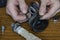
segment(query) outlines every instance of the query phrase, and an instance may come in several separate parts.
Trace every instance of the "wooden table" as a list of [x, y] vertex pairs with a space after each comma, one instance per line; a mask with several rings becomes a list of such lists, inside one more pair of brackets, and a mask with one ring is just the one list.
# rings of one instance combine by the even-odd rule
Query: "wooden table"
[[[4, 8], [0, 8], [0, 29], [2, 25], [6, 26], [5, 27], [5, 31], [2, 35], [1, 30], [0, 31], [0, 40], [24, 40], [26, 39], [21, 36], [13, 32], [11, 28], [11, 24], [15, 22], [14, 21], [11, 17], [6, 14], [6, 9]], [[54, 22], [50, 20], [49, 23], [48, 27], [46, 28], [47, 29], [42, 32], [37, 33], [32, 31], [30, 27], [29, 27], [27, 23], [20, 24], [25, 28], [25, 29], [39, 37], [43, 40], [60, 40], [60, 21], [56, 23], [54, 23]]]

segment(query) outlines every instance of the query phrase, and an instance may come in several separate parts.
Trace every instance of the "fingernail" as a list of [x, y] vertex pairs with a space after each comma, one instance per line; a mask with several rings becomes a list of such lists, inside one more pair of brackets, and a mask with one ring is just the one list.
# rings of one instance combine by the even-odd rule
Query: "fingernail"
[[40, 16], [43, 16], [45, 14], [41, 13], [40, 12]]
[[26, 5], [23, 9], [22, 7], [22, 11], [25, 15], [27, 12], [28, 6]]
[[39, 12], [39, 13], [42, 17], [44, 14], [43, 12]]
[[25, 14], [28, 12], [25, 10], [21, 11]]

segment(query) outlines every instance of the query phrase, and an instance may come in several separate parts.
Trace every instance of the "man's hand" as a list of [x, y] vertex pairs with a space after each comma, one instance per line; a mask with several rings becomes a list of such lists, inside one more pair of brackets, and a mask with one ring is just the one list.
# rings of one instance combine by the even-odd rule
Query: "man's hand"
[[[28, 7], [27, 4], [25, 3], [25, 0], [8, 0], [8, 2], [7, 2], [7, 8], [6, 8], [7, 14], [10, 15], [15, 21], [22, 23], [23, 22], [25, 22], [27, 19], [25, 15], [27, 12]], [[19, 6], [19, 9], [18, 8], [17, 6]], [[19, 10], [19, 9], [21, 9]]]
[[[41, 6], [39, 11], [39, 15], [42, 15], [42, 18], [41, 19], [49, 19], [58, 13], [56, 13], [57, 11], [60, 12], [59, 8], [60, 9], [60, 3], [59, 0], [41, 0]], [[58, 10], [59, 10], [59, 11]]]

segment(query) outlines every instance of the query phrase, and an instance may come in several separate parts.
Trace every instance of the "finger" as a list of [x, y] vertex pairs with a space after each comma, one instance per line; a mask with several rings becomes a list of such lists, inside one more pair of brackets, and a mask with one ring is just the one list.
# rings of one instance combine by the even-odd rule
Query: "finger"
[[22, 23], [27, 21], [27, 19], [23, 20], [19, 20], [16, 22]]
[[[26, 20], [26, 16], [25, 15], [21, 15], [17, 13], [16, 12], [15, 10], [15, 12], [16, 14], [12, 14], [12, 18], [16, 21], [18, 21], [23, 22], [21, 21]], [[22, 14], [22, 13], [21, 12], [21, 14]]]
[[55, 15], [57, 14], [55, 12], [58, 10], [59, 6], [57, 2], [56, 4], [54, 4], [47, 14], [46, 14], [40, 19], [49, 19]]
[[26, 3], [25, 4], [25, 0], [18, 0], [19, 2], [19, 6], [22, 13], [26, 14], [27, 12], [28, 7]]
[[44, 15], [46, 11], [46, 2], [47, 4], [46, 0], [41, 0], [41, 4], [39, 12], [40, 15]]
[[22, 21], [27, 19], [26, 16], [27, 15], [17, 15], [16, 18], [18, 21]]
[[[7, 9], [10, 11], [7, 11], [10, 15], [15, 21], [21, 20], [25, 20], [27, 18], [23, 15], [18, 15], [18, 13], [16, 9], [16, 6], [11, 4], [9, 5], [8, 5]], [[10, 8], [10, 6], [11, 6], [11, 7]]]
[[60, 9], [59, 9], [54, 13], [56, 13], [60, 12]]
[[9, 16], [10, 15], [10, 11], [6, 8], [6, 12]]

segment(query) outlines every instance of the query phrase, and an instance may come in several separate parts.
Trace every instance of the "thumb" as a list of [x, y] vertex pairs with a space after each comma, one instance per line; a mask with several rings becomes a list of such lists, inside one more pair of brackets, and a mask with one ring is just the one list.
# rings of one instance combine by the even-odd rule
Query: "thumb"
[[39, 15], [41, 15], [41, 16], [45, 14], [46, 10], [46, 2], [47, 4], [46, 0], [41, 0], [41, 5], [39, 11]]
[[22, 13], [26, 14], [27, 12], [28, 7], [26, 3], [25, 4], [25, 0], [18, 0], [20, 9]]
[[[54, 4], [48, 13], [44, 15], [41, 19], [48, 19], [52, 17], [57, 14], [57, 12], [59, 12], [60, 10], [58, 10], [59, 9], [59, 5], [58, 4]], [[58, 10], [58, 11], [57, 10]], [[56, 11], [57, 11], [57, 12]]]

